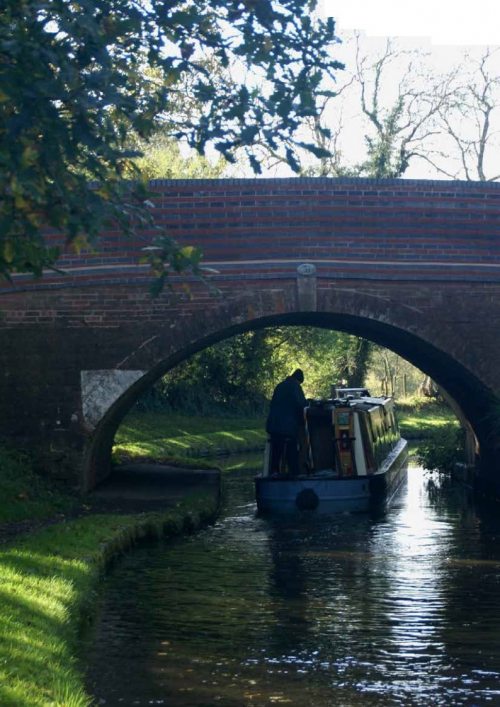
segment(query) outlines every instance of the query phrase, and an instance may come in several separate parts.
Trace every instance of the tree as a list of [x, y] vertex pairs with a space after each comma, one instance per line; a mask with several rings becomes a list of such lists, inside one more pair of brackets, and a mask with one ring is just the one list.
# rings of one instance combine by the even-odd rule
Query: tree
[[343, 335], [343, 337], [347, 337], [343, 342], [343, 352], [342, 365], [339, 372], [338, 379], [340, 381], [344, 380], [346, 387], [364, 387], [372, 352], [373, 344], [366, 339]]
[[287, 375], [291, 374], [295, 368], [299, 367], [305, 372], [305, 389], [309, 397], [330, 397], [331, 389], [338, 379], [343, 365], [346, 341], [355, 339], [339, 332], [313, 327], [304, 327], [286, 326], [270, 329], [268, 334], [273, 347], [271, 385], [267, 392], [271, 394], [275, 385]]
[[428, 379], [420, 370], [394, 352], [376, 344], [373, 348], [366, 382], [373, 393], [380, 394], [393, 395], [399, 398], [415, 395], [421, 395], [421, 389], [423, 382]]
[[[260, 168], [253, 149], [262, 141], [283, 152], [294, 169], [298, 169], [297, 148], [302, 144], [297, 131], [303, 119], [314, 115], [328, 92], [323, 89], [323, 79], [342, 66], [331, 57], [335, 41], [333, 19], [324, 21], [314, 18], [315, 0], [65, 0], [4, 0], [0, 17], [0, 276], [7, 277], [13, 272], [25, 271], [40, 275], [44, 267], [55, 266], [61, 247], [48, 247], [43, 236], [44, 227], [52, 227], [77, 248], [97, 244], [99, 232], [109, 223], [115, 223], [128, 234], [152, 221], [145, 205], [148, 193], [143, 183], [124, 183], [123, 178], [137, 154], [126, 145], [130, 129], [147, 140], [160, 120], [171, 138], [184, 139], [202, 155], [209, 143], [230, 162], [236, 149], [245, 149], [256, 172]], [[173, 267], [199, 264], [199, 254], [187, 250], [179, 256], [172, 241], [164, 237], [161, 252]], [[241, 66], [236, 83], [224, 84], [207, 67], [207, 56], [222, 67]], [[190, 79], [191, 96], [200, 106], [199, 113], [178, 115], [185, 77]]]
[[200, 352], [176, 367], [161, 379], [138, 404], [139, 409], [155, 408], [180, 411], [192, 414], [262, 414], [267, 408], [268, 402], [277, 383], [299, 366], [305, 373], [305, 389], [309, 397], [329, 397], [333, 386], [345, 375], [351, 376], [355, 374], [360, 343], [365, 341], [344, 333], [311, 327], [285, 326], [253, 331], [230, 338]]
[[[361, 35], [357, 32], [351, 40], [352, 62], [342, 74], [343, 82], [336, 88], [335, 101], [328, 100], [317, 115], [307, 121], [314, 142], [329, 153], [307, 172], [324, 176], [359, 176], [375, 178], [401, 178], [406, 172], [414, 159], [428, 160], [432, 139], [441, 132], [440, 117], [449, 107], [455, 92], [455, 69], [446, 75], [438, 75], [428, 67], [428, 55], [421, 50], [402, 47], [392, 37], [386, 40], [384, 46], [373, 53], [365, 50]], [[346, 157], [346, 123], [355, 124], [359, 132], [355, 143], [364, 146], [364, 156], [358, 156], [354, 162]], [[343, 114], [348, 113], [347, 121]]]
[[[384, 49], [374, 60], [361, 53], [359, 34], [356, 38], [356, 62], [355, 79], [360, 89], [361, 110], [368, 120], [370, 131], [366, 134], [367, 158], [361, 168], [362, 173], [377, 178], [400, 178], [407, 171], [411, 160], [424, 156], [428, 139], [437, 132], [436, 122], [438, 114], [448, 104], [452, 91], [451, 87], [452, 77], [444, 79], [426, 71], [423, 52], [399, 48], [391, 38], [387, 39]], [[384, 99], [388, 73], [393, 70], [394, 65], [399, 65], [399, 74], [393, 89], [393, 98]]]
[[154, 408], [172, 410], [193, 414], [209, 414], [226, 415], [262, 413], [266, 405], [266, 399], [272, 389], [272, 376], [275, 366], [274, 343], [267, 330], [256, 330], [227, 339], [196, 354], [177, 366], [160, 379], [138, 404], [139, 409], [147, 409]]
[[500, 77], [492, 62], [499, 57], [498, 49], [492, 50], [488, 48], [480, 56], [475, 58], [465, 54], [459, 68], [453, 70], [449, 75], [452, 90], [447, 100], [440, 108], [438, 113], [440, 132], [439, 144], [429, 149], [426, 159], [439, 173], [449, 178], [482, 181], [497, 181], [500, 177], [498, 166], [498, 150], [500, 146]]
[[[402, 177], [408, 169], [412, 160], [419, 158], [428, 159], [429, 141], [438, 131], [439, 114], [449, 103], [454, 92], [453, 73], [445, 77], [435, 76], [425, 68], [425, 56], [421, 51], [404, 49], [389, 37], [378, 54], [371, 55], [363, 51], [361, 36], [357, 33], [353, 40], [355, 44], [353, 71], [347, 70], [343, 73], [344, 82], [336, 89], [334, 105], [337, 112], [332, 116], [329, 98], [318, 113], [307, 121], [313, 142], [325, 152], [325, 156], [303, 172], [309, 176], [368, 177], [377, 179]], [[366, 378], [374, 345], [366, 339], [359, 339], [347, 358], [341, 377], [349, 387], [362, 387]], [[345, 137], [344, 114], [348, 105], [361, 116], [359, 142], [365, 142], [365, 157], [351, 164], [346, 161], [343, 150]]]
[[342, 332], [310, 327], [284, 327], [273, 330], [275, 345], [280, 352], [279, 357], [283, 364], [282, 371], [290, 373], [293, 368], [299, 366], [304, 370], [308, 395], [320, 397], [329, 397], [333, 386], [344, 380], [349, 387], [362, 387], [364, 383], [371, 350], [371, 343], [364, 339]]
[[[404, 45], [391, 38], [387, 39], [382, 47], [373, 52], [366, 50], [366, 40], [358, 33], [344, 45], [352, 45], [352, 58], [341, 75], [342, 82], [335, 89], [335, 100], [327, 100], [318, 114], [306, 122], [313, 142], [330, 153], [305, 170], [305, 174], [325, 176], [364, 176], [378, 178], [402, 178], [417, 160], [426, 162], [438, 176], [473, 181], [497, 181], [500, 177], [497, 166], [500, 143], [500, 106], [499, 49], [486, 48], [480, 53], [465, 52], [448, 70], [436, 70], [432, 53]], [[351, 141], [365, 146], [365, 157], [348, 157], [347, 134], [350, 130]], [[318, 132], [318, 128], [330, 128], [330, 133]], [[359, 133], [353, 141], [353, 124]]]
[[133, 159], [132, 169], [134, 174], [140, 173], [142, 180], [163, 179], [213, 179], [220, 178], [227, 169], [227, 163], [221, 156], [214, 165], [205, 157], [191, 150], [185, 153], [181, 149], [179, 142], [160, 131], [152, 136], [148, 141], [137, 141], [134, 146], [143, 154]]

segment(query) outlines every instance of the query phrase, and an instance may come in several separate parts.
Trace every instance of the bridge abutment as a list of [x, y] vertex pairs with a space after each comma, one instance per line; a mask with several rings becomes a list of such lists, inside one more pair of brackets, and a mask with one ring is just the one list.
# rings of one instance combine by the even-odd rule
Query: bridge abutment
[[500, 388], [500, 241], [498, 237], [500, 185], [401, 180], [287, 179], [283, 180], [206, 180], [154, 182], [157, 221], [181, 243], [200, 246], [206, 264], [215, 270], [212, 280], [217, 292], [188, 277], [172, 276], [173, 289], [151, 300], [148, 271], [139, 262], [143, 240], [133, 243], [113, 230], [103, 234], [101, 253], [65, 253], [60, 264], [67, 274], [47, 273], [40, 282], [21, 276], [0, 286], [0, 433], [39, 451], [45, 464], [87, 490], [105, 474], [115, 428], [137, 396], [166, 371], [205, 346], [251, 328], [286, 324], [320, 326], [363, 336], [395, 351], [432, 377], [455, 402], [479, 442], [480, 487], [500, 487], [500, 456], [497, 449]]

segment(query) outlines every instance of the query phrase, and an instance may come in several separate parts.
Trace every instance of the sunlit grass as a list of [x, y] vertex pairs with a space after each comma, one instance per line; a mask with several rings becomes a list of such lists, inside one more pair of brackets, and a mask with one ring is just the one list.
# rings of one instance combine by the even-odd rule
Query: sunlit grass
[[215, 514], [215, 501], [212, 496], [198, 493], [164, 514], [153, 513], [134, 516], [90, 516], [47, 527], [43, 531], [22, 536], [14, 546], [3, 547], [0, 555], [0, 703], [13, 707], [88, 707], [91, 701], [84, 691], [82, 672], [77, 658], [79, 635], [83, 617], [93, 615], [99, 577], [107, 560], [145, 535], [176, 534]]
[[[79, 594], [88, 592], [96, 578], [95, 569], [78, 560], [57, 558], [52, 554], [46, 555], [27, 543], [24, 548], [7, 549], [0, 552], [1, 603], [0, 624], [0, 703], [15, 706], [45, 707], [50, 704], [59, 707], [82, 707], [90, 703], [82, 691], [82, 678], [78, 669], [75, 653], [77, 632], [76, 607]], [[64, 699], [64, 693], [73, 695], [71, 701]]]
[[186, 457], [192, 457], [214, 455], [221, 451], [232, 452], [259, 449], [263, 447], [266, 441], [265, 422], [264, 418], [238, 418], [234, 419], [206, 418], [199, 418], [157, 413], [134, 413], [127, 416], [118, 431], [115, 440], [115, 450], [119, 457], [122, 452], [130, 456], [149, 457], [161, 457], [182, 455]]
[[437, 436], [445, 430], [449, 424], [459, 426], [458, 420], [452, 411], [441, 408], [436, 408], [435, 410], [427, 409], [425, 411], [405, 412], [400, 411], [397, 415], [402, 436], [407, 439], [428, 439]]
[[[266, 439], [264, 418], [238, 418], [232, 419], [188, 417], [163, 413], [133, 413], [126, 417], [117, 433], [115, 441], [115, 451], [118, 457], [159, 459], [180, 456], [187, 458], [213, 456], [221, 452], [230, 453], [263, 449]], [[398, 418], [403, 437], [410, 439], [420, 439], [431, 438], [437, 435], [450, 423], [459, 425], [452, 412], [436, 405], [425, 404], [399, 411]]]

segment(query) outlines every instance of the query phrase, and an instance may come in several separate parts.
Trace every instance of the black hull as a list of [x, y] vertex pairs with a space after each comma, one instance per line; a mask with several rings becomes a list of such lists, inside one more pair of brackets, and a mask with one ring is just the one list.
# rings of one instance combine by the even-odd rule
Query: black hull
[[385, 507], [389, 504], [406, 477], [408, 453], [406, 440], [401, 439], [385, 461], [380, 471], [372, 475], [354, 477], [322, 476], [318, 475], [302, 476], [297, 478], [260, 476], [255, 478], [256, 499], [259, 512], [276, 514], [283, 513], [296, 513], [304, 511], [325, 514], [340, 512], [364, 512]]
[[383, 470], [369, 477], [369, 485], [371, 504], [374, 507], [390, 503], [390, 502], [406, 477], [408, 458], [408, 446], [406, 440], [401, 439], [393, 452], [389, 457], [384, 466]]

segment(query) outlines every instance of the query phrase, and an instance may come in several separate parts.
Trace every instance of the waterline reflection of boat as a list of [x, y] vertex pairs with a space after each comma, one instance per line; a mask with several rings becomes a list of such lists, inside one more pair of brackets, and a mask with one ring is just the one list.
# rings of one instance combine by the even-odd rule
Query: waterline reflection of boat
[[389, 397], [371, 397], [366, 389], [344, 389], [336, 391], [339, 397], [325, 400], [312, 400], [304, 410], [304, 424], [299, 453], [300, 476], [292, 477], [284, 473], [270, 474], [270, 442], [266, 448], [263, 473], [255, 478], [256, 499], [259, 512], [285, 513], [305, 511], [323, 513], [342, 511], [367, 511], [390, 501], [407, 474], [408, 444], [400, 435], [394, 412], [394, 400]]

